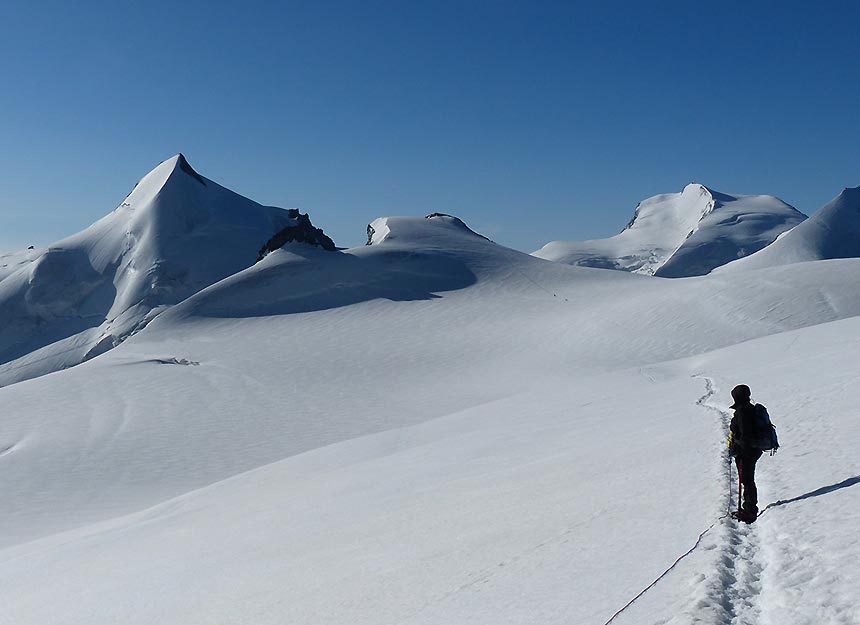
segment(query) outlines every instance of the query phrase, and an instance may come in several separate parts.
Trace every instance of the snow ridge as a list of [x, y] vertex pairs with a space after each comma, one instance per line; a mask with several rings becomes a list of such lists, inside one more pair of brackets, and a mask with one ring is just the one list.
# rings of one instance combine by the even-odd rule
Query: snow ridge
[[750, 256], [738, 260], [720, 268], [719, 272], [743, 271], [810, 261], [860, 257], [860, 187], [844, 189], [839, 195], [804, 222], [779, 237], [770, 245]]
[[534, 253], [537, 257], [573, 265], [613, 269], [663, 277], [682, 277], [706, 274], [716, 267], [765, 247], [779, 235], [802, 221], [806, 217], [776, 197], [764, 195], [731, 195], [715, 191], [701, 184], [690, 183], [680, 193], [659, 195], [641, 201], [634, 212], [634, 216], [621, 233], [608, 239], [579, 242], [553, 241]]
[[[433, 229], [429, 230], [424, 227], [412, 217], [385, 217], [376, 219], [367, 226], [367, 246], [378, 245], [390, 239], [409, 239], [422, 240], [431, 232], [454, 234], [459, 236], [466, 235], [479, 238], [486, 242], [493, 243], [490, 239], [476, 232], [470, 228], [460, 219], [451, 215], [437, 212], [426, 215], [424, 219], [433, 224]], [[396, 233], [392, 234], [392, 225], [394, 225]]]

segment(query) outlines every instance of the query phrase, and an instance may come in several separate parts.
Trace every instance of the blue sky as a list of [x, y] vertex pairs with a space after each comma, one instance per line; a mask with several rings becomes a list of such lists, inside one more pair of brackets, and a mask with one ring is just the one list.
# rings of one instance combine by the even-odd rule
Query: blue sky
[[450, 212], [502, 244], [530, 252], [550, 240], [612, 236], [625, 225], [638, 201], [656, 193], [676, 192], [692, 180], [729, 193], [771, 193], [810, 214], [847, 186], [860, 186], [860, 47], [856, 34], [860, 9], [853, 3], [535, 2], [191, 2], [5, 2], [0, 15], [0, 250], [46, 244], [84, 228], [119, 204], [136, 181], [162, 160], [182, 151], [200, 173], [259, 202], [302, 209], [341, 246], [363, 244], [366, 223], [379, 216]]

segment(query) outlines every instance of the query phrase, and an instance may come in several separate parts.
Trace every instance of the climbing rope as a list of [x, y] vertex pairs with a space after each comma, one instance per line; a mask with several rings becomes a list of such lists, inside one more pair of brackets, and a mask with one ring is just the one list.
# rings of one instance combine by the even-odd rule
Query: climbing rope
[[[731, 488], [732, 484], [731, 457], [728, 457], [728, 469], [727, 473], [728, 495], [727, 511], [699, 534], [693, 546], [678, 558], [653, 581], [611, 616], [603, 625], [609, 625], [621, 614], [658, 583], [667, 575], [684, 559], [696, 550], [704, 537], [708, 533], [722, 520], [731, 516], [731, 509], [732, 499]], [[710, 406], [705, 403], [712, 393], [712, 383], [705, 377], [707, 393], [695, 403], [701, 407], [716, 411], [720, 414], [724, 429], [728, 429], [725, 413], [717, 408]], [[727, 456], [727, 451], [722, 452]]]
[[681, 561], [692, 553], [700, 544], [705, 535], [712, 529], [722, 520], [728, 517], [730, 513], [726, 513], [713, 522], [710, 526], [700, 533], [694, 545], [686, 552], [675, 560], [669, 568], [668, 568], [658, 577], [620, 609], [611, 616], [609, 620], [604, 623], [604, 625], [609, 625], [623, 612], [632, 605], [648, 591], [652, 588], [677, 566]]

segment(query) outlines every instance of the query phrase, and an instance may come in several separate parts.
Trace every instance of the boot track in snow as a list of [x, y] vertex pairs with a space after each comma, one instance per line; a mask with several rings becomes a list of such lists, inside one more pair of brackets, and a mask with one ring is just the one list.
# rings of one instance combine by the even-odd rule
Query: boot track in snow
[[[759, 622], [761, 614], [759, 596], [762, 590], [761, 581], [762, 568], [758, 534], [754, 525], [748, 525], [724, 515], [720, 520], [716, 544], [708, 548], [718, 550], [715, 574], [703, 581], [707, 588], [705, 597], [696, 602], [695, 608], [714, 613], [716, 617], [715, 623], [722, 625], [752, 625]], [[724, 440], [728, 440], [730, 414], [711, 401], [716, 392], [713, 380], [703, 376], [695, 376], [705, 380], [706, 393], [697, 401], [698, 405], [719, 415]], [[727, 447], [723, 446], [721, 457], [727, 472], [726, 508], [730, 510], [737, 499], [736, 475], [732, 469], [732, 460], [728, 453]]]
[[[607, 620], [603, 625], [610, 625], [638, 600], [674, 570], [686, 558], [699, 548], [714, 552], [714, 571], [700, 575], [698, 585], [704, 592], [694, 592], [692, 602], [679, 622], [673, 618], [659, 623], [685, 622], [720, 625], [754, 625], [760, 621], [761, 612], [759, 598], [762, 589], [761, 578], [762, 568], [758, 536], [755, 527], [738, 522], [731, 518], [732, 505], [737, 496], [737, 487], [734, 483], [731, 460], [727, 449], [724, 445], [721, 456], [727, 483], [725, 498], [726, 512], [699, 535], [691, 548], [679, 557], [660, 575]], [[728, 438], [730, 417], [728, 413], [711, 401], [716, 392], [713, 379], [700, 375], [695, 376], [705, 381], [705, 394], [696, 401], [697, 406], [716, 413], [719, 418], [724, 440]]]

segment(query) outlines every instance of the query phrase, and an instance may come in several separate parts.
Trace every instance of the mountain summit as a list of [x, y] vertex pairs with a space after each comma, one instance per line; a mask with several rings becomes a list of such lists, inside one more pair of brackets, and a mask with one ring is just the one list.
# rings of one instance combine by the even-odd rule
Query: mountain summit
[[706, 274], [716, 267], [759, 250], [774, 241], [778, 235], [792, 228], [805, 219], [804, 215], [776, 197], [765, 195], [730, 195], [712, 190], [700, 184], [690, 183], [679, 193], [657, 195], [640, 202], [631, 221], [621, 233], [611, 238], [578, 242], [553, 241], [534, 253], [537, 257], [573, 265], [614, 269], [665, 277], [681, 277]]
[[719, 271], [731, 271], [753, 269], [810, 261], [844, 258], [860, 257], [860, 187], [845, 189], [835, 198], [800, 225], [781, 236], [769, 246], [755, 254], [729, 264]]
[[15, 320], [0, 327], [0, 386], [71, 366], [108, 350], [148, 324], [159, 312], [220, 280], [254, 264], [263, 253], [293, 240], [333, 249], [333, 243], [297, 211], [264, 206], [231, 191], [198, 174], [180, 153], [150, 171], [115, 210], [80, 233], [59, 241], [20, 264], [0, 281], [0, 318]]

